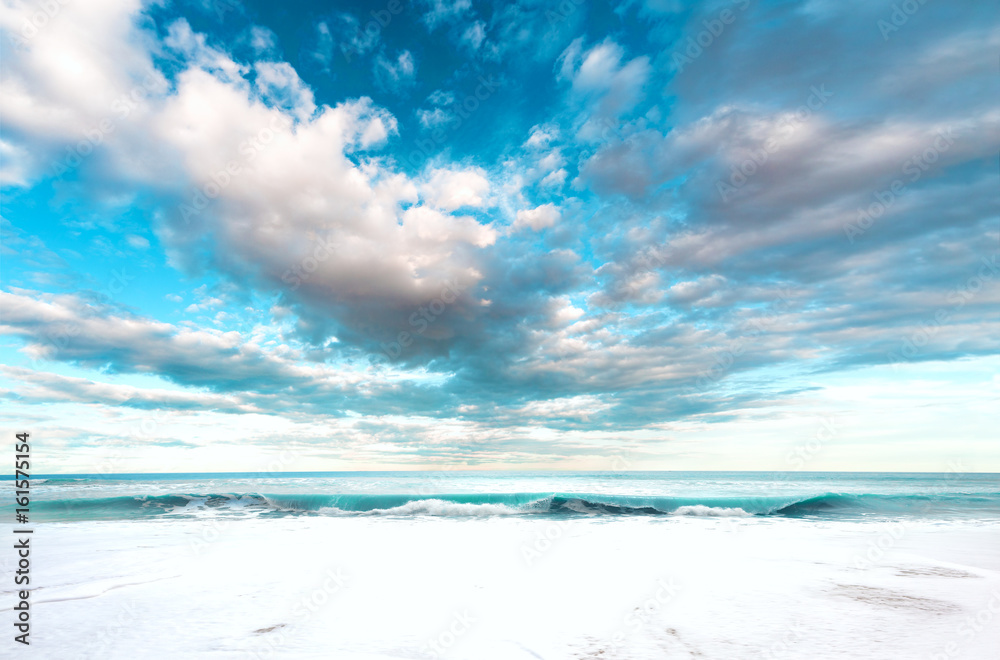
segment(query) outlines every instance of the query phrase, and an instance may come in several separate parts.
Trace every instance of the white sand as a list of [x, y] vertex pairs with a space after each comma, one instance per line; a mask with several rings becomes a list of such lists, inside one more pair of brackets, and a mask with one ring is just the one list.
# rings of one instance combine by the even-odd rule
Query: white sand
[[[559, 523], [550, 519], [398, 519], [301, 517], [265, 520], [174, 520], [41, 524], [36, 527], [33, 555], [33, 618], [31, 658], [466, 658], [470, 659], [649, 658], [741, 659], [746, 658], [996, 658], [1000, 643], [1000, 528], [965, 523], [890, 525], [779, 519], [636, 518], [590, 519]], [[3, 602], [11, 605], [10, 553], [6, 553]]]

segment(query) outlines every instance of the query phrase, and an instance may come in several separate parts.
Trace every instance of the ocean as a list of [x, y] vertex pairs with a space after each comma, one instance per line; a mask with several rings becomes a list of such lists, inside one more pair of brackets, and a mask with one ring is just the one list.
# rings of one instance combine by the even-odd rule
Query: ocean
[[[1000, 644], [1000, 474], [940, 474], [681, 472], [413, 472], [58, 475], [32, 478], [30, 513], [32, 533], [32, 657], [71, 658], [545, 658], [995, 658]], [[12, 620], [14, 555], [2, 552], [4, 610]], [[5, 520], [14, 518], [13, 483], [7, 483], [1, 504]]]
[[[171, 520], [211, 515], [235, 517], [328, 516], [464, 517], [475, 516], [553, 516], [566, 518], [601, 516], [772, 516], [833, 520], [924, 519], [1000, 521], [1000, 474], [898, 473], [600, 472], [586, 473], [546, 472], [448, 472], [345, 472], [64, 475], [34, 479], [33, 510], [37, 521], [71, 521], [152, 518]], [[13, 497], [9, 497], [3, 514], [13, 516]]]

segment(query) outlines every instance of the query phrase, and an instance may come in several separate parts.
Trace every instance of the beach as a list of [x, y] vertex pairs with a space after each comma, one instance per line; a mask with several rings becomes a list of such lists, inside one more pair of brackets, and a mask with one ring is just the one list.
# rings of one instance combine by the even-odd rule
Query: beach
[[739, 515], [731, 509], [708, 507], [678, 515], [527, 515], [484, 509], [366, 515], [247, 515], [247, 497], [233, 497], [214, 507], [196, 500], [167, 514], [141, 518], [38, 523], [33, 534], [32, 654], [54, 658], [464, 658], [470, 659], [569, 658], [989, 658], [1000, 644], [1000, 529], [993, 520], [936, 516], [806, 517]]

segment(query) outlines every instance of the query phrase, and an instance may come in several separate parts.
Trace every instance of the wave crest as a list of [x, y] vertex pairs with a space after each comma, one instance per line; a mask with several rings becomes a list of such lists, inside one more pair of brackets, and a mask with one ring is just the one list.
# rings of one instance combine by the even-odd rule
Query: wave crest
[[[252, 515], [266, 516], [311, 515], [478, 517], [523, 515], [588, 516], [660, 516], [733, 517], [767, 516], [791, 518], [822, 517], [909, 516], [972, 510], [1000, 512], [1000, 494], [976, 494], [895, 495], [835, 493], [752, 497], [684, 497], [546, 493], [416, 494], [305, 494], [209, 493], [205, 494], [172, 494], [32, 500], [33, 508], [47, 520], [122, 519], [157, 516]], [[10, 504], [0, 507], [1, 514]]]

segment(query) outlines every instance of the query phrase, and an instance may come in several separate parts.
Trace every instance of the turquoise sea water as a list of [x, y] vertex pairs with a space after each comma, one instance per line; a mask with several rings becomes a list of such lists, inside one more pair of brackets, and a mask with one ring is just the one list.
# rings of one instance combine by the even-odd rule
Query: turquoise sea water
[[[31, 521], [54, 521], [191, 518], [209, 516], [246, 517], [326, 516], [560, 516], [667, 516], [672, 515], [855, 519], [903, 518], [968, 519], [1000, 522], [1000, 474], [911, 473], [701, 472], [322, 472], [59, 475], [33, 477], [31, 492]], [[0, 514], [11, 520], [14, 508], [14, 485], [8, 477]]]

